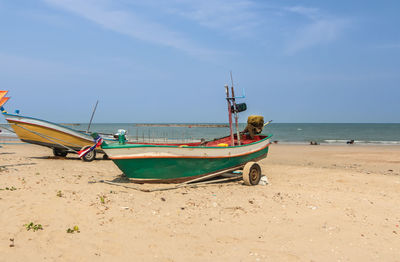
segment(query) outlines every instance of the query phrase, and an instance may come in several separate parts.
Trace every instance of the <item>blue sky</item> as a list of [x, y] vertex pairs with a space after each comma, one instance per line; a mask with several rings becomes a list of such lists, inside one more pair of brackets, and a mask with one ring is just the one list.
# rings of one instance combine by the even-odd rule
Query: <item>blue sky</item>
[[146, 1], [126, 0], [0, 0], [0, 89], [10, 90], [9, 95], [13, 97], [7, 105], [9, 112], [19, 108], [22, 114], [59, 122], [88, 122], [96, 99], [100, 100], [94, 122], [227, 122], [224, 85], [230, 83], [229, 71], [232, 70], [237, 94], [245, 88], [248, 110], [240, 115], [243, 123], [249, 114], [260, 114], [280, 122], [400, 122], [400, 28], [400, 1], [315, 1], [195, 0]]

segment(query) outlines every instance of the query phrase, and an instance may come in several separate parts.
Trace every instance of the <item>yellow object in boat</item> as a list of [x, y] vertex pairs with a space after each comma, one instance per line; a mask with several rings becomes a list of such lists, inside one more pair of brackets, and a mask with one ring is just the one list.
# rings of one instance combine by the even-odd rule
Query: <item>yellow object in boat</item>
[[220, 147], [228, 147], [228, 144], [224, 143], [221, 143], [216, 146]]

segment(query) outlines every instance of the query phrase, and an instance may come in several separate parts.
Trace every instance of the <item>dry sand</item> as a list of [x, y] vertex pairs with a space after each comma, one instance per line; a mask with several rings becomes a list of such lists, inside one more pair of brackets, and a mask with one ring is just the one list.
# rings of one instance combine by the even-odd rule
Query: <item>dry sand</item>
[[[25, 144], [21, 145], [3, 145], [0, 152], [0, 202], [0, 261], [400, 261], [400, 146], [332, 146], [272, 145], [269, 157], [261, 162], [264, 174], [268, 176], [271, 185], [248, 187], [239, 182], [233, 182], [197, 188], [186, 188], [170, 191], [147, 193], [101, 183], [87, 183], [102, 179], [112, 180], [122, 174], [111, 161], [97, 160], [90, 163], [82, 162], [74, 154], [65, 159], [48, 158], [52, 153], [50, 149]], [[42, 225], [43, 230], [27, 231], [24, 225], [31, 222]], [[66, 233], [67, 228], [79, 227], [80, 233]], [[146, 187], [160, 187], [159, 184]]]

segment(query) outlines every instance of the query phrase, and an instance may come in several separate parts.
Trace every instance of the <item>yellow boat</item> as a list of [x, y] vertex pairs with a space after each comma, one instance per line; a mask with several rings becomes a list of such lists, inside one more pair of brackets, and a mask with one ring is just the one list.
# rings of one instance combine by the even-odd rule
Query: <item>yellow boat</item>
[[[10, 114], [3, 111], [3, 114], [10, 125], [21, 141], [52, 148], [55, 156], [65, 156], [69, 153], [75, 153], [83, 148], [93, 146], [93, 139], [89, 134], [79, 131], [54, 123], [36, 118], [23, 116], [16, 114]], [[83, 160], [90, 161], [95, 158], [95, 150], [93, 154], [90, 154]]]
[[[9, 91], [0, 90], [0, 110], [13, 130], [21, 141], [47, 147], [52, 148], [55, 156], [61, 156], [65, 157], [68, 153], [78, 153], [78, 151], [93, 146], [94, 140], [92, 136], [88, 133], [72, 129], [65, 126], [37, 118], [22, 116], [19, 114], [19, 110], [16, 110], [16, 114], [10, 114], [2, 107], [10, 98], [5, 96]], [[91, 161], [95, 159], [96, 155], [96, 151], [99, 152], [104, 153], [100, 148], [95, 150], [91, 151], [81, 158], [85, 161]], [[105, 154], [102, 158], [108, 158]]]

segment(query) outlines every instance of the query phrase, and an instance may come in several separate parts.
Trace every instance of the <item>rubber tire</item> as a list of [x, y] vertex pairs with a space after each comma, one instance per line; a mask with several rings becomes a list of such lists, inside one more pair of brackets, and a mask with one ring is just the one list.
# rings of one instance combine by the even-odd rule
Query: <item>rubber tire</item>
[[247, 162], [243, 169], [242, 176], [245, 185], [252, 186], [257, 185], [259, 182], [261, 178], [261, 174], [262, 174], [260, 165], [254, 162]]
[[55, 148], [53, 148], [53, 152], [54, 156], [62, 157], [66, 157], [68, 153], [68, 152], [61, 149]]
[[[94, 150], [88, 153], [84, 156], [83, 155], [82, 160], [86, 162], [90, 162], [94, 160], [96, 157], [96, 151]], [[84, 150], [90, 147], [91, 146], [86, 146], [81, 149], [82, 150]]]
[[105, 160], [109, 160], [109, 158], [107, 154], [104, 154], [102, 159]]

